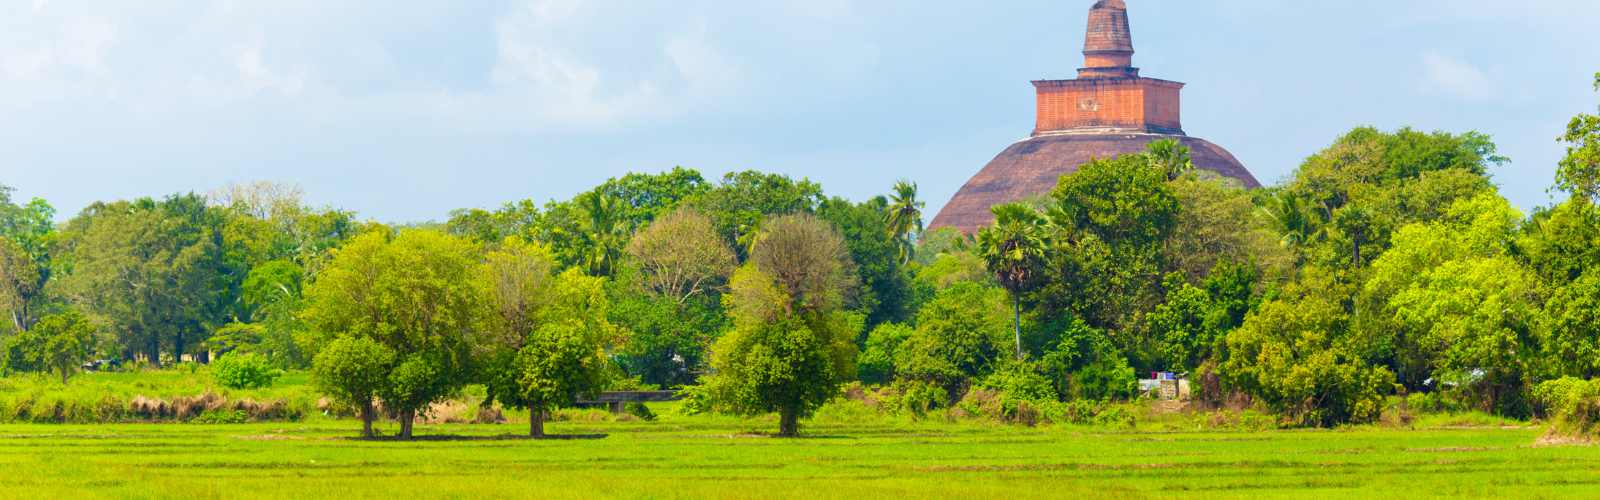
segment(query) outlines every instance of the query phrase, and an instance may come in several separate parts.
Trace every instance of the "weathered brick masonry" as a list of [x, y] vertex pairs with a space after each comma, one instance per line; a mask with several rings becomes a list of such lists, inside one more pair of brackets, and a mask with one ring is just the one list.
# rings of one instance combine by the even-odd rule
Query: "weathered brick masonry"
[[1036, 90], [1036, 124], [1031, 137], [1006, 149], [973, 178], [952, 199], [935, 218], [931, 227], [955, 227], [970, 234], [993, 221], [989, 206], [1047, 194], [1061, 175], [1070, 174], [1087, 161], [1143, 151], [1148, 143], [1165, 138], [1177, 139], [1190, 149], [1195, 166], [1236, 180], [1247, 187], [1259, 187], [1259, 182], [1227, 150], [1201, 139], [1186, 136], [1181, 125], [1181, 91], [1183, 83], [1144, 77], [1131, 63], [1134, 51], [1127, 9], [1124, 0], [1099, 0], [1090, 10], [1084, 48], [1085, 65], [1072, 80], [1043, 80], [1032, 82]]

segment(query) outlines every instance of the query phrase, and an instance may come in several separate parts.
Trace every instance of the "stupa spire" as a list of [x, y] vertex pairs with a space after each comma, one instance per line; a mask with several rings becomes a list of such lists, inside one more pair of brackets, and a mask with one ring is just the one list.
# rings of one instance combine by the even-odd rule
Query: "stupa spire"
[[1137, 75], [1137, 69], [1132, 67], [1132, 57], [1134, 53], [1129, 18], [1124, 0], [1099, 0], [1090, 8], [1084, 49], [1085, 67], [1080, 70], [1080, 78], [1128, 76]]

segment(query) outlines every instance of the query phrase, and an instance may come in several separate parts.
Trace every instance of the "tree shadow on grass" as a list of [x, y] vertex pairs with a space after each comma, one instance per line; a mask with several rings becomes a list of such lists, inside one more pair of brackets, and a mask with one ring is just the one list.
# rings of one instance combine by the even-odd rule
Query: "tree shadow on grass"
[[477, 442], [504, 441], [558, 441], [581, 440], [598, 440], [607, 438], [609, 434], [572, 434], [550, 435], [536, 438], [525, 435], [508, 434], [494, 435], [452, 435], [444, 434], [436, 435], [430, 434], [405, 438], [398, 436], [381, 436], [369, 438], [363, 437], [349, 437], [344, 439], [353, 441], [374, 442]]

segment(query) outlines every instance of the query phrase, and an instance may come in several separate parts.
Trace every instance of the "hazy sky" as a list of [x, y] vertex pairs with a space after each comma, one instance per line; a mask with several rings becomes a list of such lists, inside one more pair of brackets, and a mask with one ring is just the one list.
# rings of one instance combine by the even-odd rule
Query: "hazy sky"
[[[623, 172], [691, 166], [714, 178], [729, 170], [753, 168], [812, 178], [832, 193], [858, 199], [885, 192], [897, 177], [919, 181], [931, 216], [978, 168], [1033, 127], [1032, 79], [1070, 78], [1079, 64], [1088, 0], [673, 0], [310, 0], [198, 1], [148, 0], [0, 0], [0, 182], [73, 214], [93, 200], [209, 190], [234, 182], [267, 180], [299, 184], [311, 199], [386, 221], [442, 220], [453, 207], [493, 207], [510, 200], [564, 198]], [[1485, 132], [1514, 162], [1492, 173], [1506, 195], [1525, 208], [1543, 204], [1561, 148], [1554, 140], [1572, 115], [1597, 109], [1591, 76], [1600, 69], [1600, 2], [1589, 0], [1210, 0], [1128, 0], [1140, 66], [1147, 76], [1184, 81], [1184, 129], [1232, 150], [1264, 183], [1280, 181], [1305, 157], [1356, 125]]]

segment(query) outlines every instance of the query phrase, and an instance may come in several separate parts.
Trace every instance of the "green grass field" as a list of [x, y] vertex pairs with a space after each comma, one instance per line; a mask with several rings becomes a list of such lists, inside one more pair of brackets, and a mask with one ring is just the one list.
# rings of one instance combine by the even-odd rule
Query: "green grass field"
[[1533, 447], [1542, 430], [1534, 427], [1357, 428], [1329, 431], [1189, 432], [1050, 427], [1033, 428], [969, 423], [884, 422], [860, 424], [808, 422], [802, 439], [777, 439], [754, 434], [771, 430], [771, 421], [677, 416], [666, 412], [655, 422], [556, 422], [549, 429], [583, 439], [532, 441], [517, 438], [524, 424], [419, 426], [422, 441], [355, 441], [356, 422], [321, 419], [304, 423], [241, 424], [0, 425], [0, 496], [15, 498], [105, 497], [398, 498], [613, 497], [636, 498], [729, 498], [1118, 497], [1134, 498], [1193, 497], [1600, 497], [1600, 447]]

